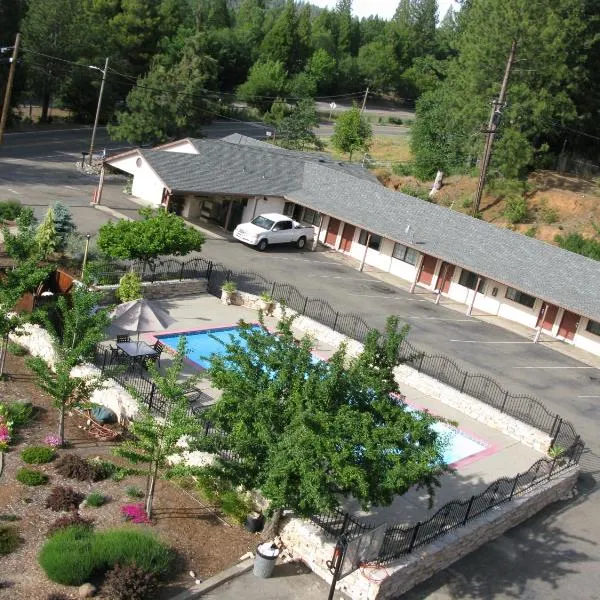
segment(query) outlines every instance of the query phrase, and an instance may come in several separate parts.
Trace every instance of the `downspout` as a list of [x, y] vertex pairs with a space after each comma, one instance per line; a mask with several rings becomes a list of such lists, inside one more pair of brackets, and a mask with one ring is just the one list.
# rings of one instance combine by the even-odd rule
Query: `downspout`
[[466, 313], [468, 317], [472, 315], [471, 314], [474, 304], [477, 293], [478, 293], [481, 282], [481, 278], [482, 277], [478, 276], [475, 290], [472, 298]]

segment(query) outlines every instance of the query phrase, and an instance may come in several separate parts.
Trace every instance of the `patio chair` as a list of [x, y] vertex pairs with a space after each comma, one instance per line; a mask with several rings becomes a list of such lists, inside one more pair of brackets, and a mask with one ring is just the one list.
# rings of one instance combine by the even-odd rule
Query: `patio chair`
[[152, 357], [159, 366], [160, 366], [160, 357], [163, 352], [165, 347], [163, 343], [162, 342], [157, 340], [153, 346], [155, 353]]
[[118, 348], [114, 346], [110, 345], [109, 348], [111, 354], [110, 356], [110, 360], [111, 364], [119, 361], [122, 351]]
[[117, 341], [117, 343], [126, 343], [131, 341], [131, 339], [129, 335], [117, 335], [116, 339]]

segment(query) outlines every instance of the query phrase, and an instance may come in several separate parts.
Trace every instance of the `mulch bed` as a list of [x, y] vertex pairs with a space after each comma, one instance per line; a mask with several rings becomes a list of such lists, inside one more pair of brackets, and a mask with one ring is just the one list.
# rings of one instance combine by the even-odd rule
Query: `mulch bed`
[[[45, 540], [48, 526], [64, 513], [55, 513], [43, 507], [52, 485], [68, 485], [85, 494], [93, 490], [101, 492], [111, 498], [108, 503], [98, 508], [85, 507], [80, 511], [83, 516], [95, 518], [96, 529], [122, 526], [124, 522], [120, 512], [121, 505], [132, 502], [125, 493], [126, 487], [135, 486], [143, 490], [145, 486], [145, 478], [141, 476], [130, 476], [119, 482], [108, 480], [93, 483], [68, 480], [55, 473], [52, 463], [35, 467], [49, 475], [49, 485], [28, 488], [15, 480], [15, 473], [24, 465], [19, 452], [26, 446], [40, 444], [46, 435], [57, 432], [57, 412], [50, 400], [36, 385], [22, 358], [9, 355], [6, 368], [11, 377], [8, 381], [0, 382], [0, 401], [20, 400], [31, 402], [37, 409], [36, 418], [29, 426], [21, 430], [18, 437], [4, 456], [4, 470], [0, 477], [0, 514], [15, 514], [21, 519], [14, 523], [22, 538], [22, 544], [15, 552], [0, 558], [0, 600], [43, 600], [49, 592], [60, 591], [76, 598], [78, 589], [59, 585], [49, 581], [37, 561], [37, 555]], [[258, 535], [249, 533], [237, 525], [226, 525], [206, 503], [200, 503], [172, 482], [161, 480], [157, 484], [152, 525], [131, 525], [135, 527], [147, 528], [156, 534], [176, 551], [177, 573], [173, 580], [163, 587], [156, 600], [165, 600], [195, 583], [188, 573], [193, 570], [198, 578], [205, 579], [230, 566], [258, 543]], [[111, 456], [111, 448], [119, 442], [106, 442], [95, 439], [83, 428], [86, 424], [84, 417], [73, 415], [66, 418], [66, 437], [72, 447], [59, 453], [75, 452], [84, 457], [98, 456], [119, 462]]]

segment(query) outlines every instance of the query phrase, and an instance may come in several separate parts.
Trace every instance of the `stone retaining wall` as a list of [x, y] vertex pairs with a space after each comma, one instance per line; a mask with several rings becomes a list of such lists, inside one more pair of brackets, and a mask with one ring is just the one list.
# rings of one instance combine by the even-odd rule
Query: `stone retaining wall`
[[[196, 279], [192, 280], [181, 280], [146, 282], [142, 282], [142, 293], [144, 298], [151, 300], [199, 295], [206, 293], [207, 289], [207, 281], [204, 279]], [[110, 304], [118, 303], [115, 294], [118, 285], [103, 285], [101, 286], [94, 286], [94, 289], [104, 294], [103, 302]]]
[[[359, 569], [340, 581], [337, 588], [347, 594], [354, 600], [387, 600], [398, 598], [412, 588], [488, 542], [497, 538], [505, 532], [523, 522], [550, 504], [569, 495], [577, 480], [579, 468], [575, 466], [550, 481], [540, 485], [529, 492], [493, 509], [461, 527], [442, 536], [432, 543], [419, 548], [412, 553], [386, 566], [384, 570], [373, 570], [374, 579], [380, 579], [387, 571], [388, 576], [376, 583], [367, 579]], [[324, 562], [332, 558], [334, 542], [326, 538], [320, 528], [308, 521], [292, 518], [286, 523], [281, 532], [281, 539], [294, 556], [301, 559], [317, 574], [330, 583], [331, 576]]]

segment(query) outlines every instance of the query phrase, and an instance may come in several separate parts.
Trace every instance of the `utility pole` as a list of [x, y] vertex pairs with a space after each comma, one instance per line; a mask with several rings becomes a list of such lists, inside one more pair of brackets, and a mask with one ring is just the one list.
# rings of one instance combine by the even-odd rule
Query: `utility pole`
[[103, 94], [105, 82], [107, 74], [109, 58], [107, 57], [105, 62], [105, 66], [104, 70], [99, 69], [98, 67], [92, 66], [88, 68], [98, 70], [103, 73], [97, 106], [97, 108], [93, 128], [90, 146], [89, 157], [89, 164], [91, 167], [92, 163], [93, 151], [96, 132], [99, 119], [102, 101]]
[[362, 106], [360, 112], [362, 113], [365, 109], [368, 96], [369, 92], [369, 87], [367, 87], [363, 100]]
[[473, 215], [476, 215], [479, 211], [482, 196], [490, 160], [494, 140], [501, 117], [501, 112], [504, 105], [507, 87], [511, 69], [514, 61], [517, 42], [513, 39], [509, 56], [507, 62], [499, 96], [493, 103], [491, 114], [487, 130], [484, 132], [487, 133], [483, 156], [481, 162], [480, 176], [476, 193], [473, 205]]
[[3, 105], [2, 114], [0, 118], [0, 145], [2, 141], [9, 111], [14, 77], [21, 34], [17, 32], [16, 36], [12, 56], [10, 60], [10, 65], [9, 72]]

